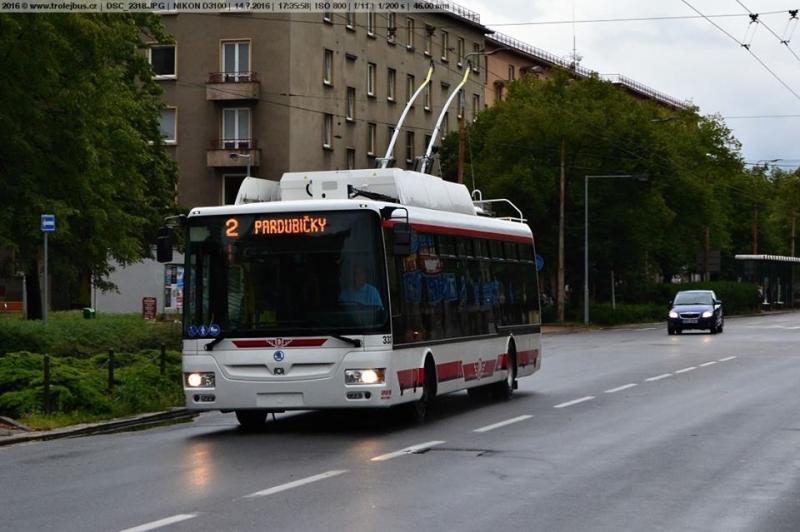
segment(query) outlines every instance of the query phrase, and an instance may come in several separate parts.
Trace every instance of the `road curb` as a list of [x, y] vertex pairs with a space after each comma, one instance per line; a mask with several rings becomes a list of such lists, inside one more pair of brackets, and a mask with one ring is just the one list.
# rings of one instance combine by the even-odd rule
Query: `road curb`
[[140, 428], [167, 422], [187, 421], [195, 417], [199, 413], [180, 407], [168, 411], [143, 414], [133, 417], [89, 424], [84, 424], [47, 431], [28, 432], [0, 438], [0, 447], [10, 445], [35, 441], [41, 441], [108, 433], [129, 429]]

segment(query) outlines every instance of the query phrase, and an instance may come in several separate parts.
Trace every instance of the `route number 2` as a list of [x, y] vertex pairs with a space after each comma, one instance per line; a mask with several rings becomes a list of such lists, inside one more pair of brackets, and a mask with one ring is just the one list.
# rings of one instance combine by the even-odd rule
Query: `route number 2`
[[234, 218], [226, 220], [225, 224], [226, 228], [226, 236], [229, 237], [235, 238], [239, 236], [238, 230], [239, 224], [238, 220]]

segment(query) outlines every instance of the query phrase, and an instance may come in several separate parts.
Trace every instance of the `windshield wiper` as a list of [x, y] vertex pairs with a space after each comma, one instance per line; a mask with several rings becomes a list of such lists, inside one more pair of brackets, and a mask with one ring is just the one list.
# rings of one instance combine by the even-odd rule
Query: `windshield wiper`
[[234, 328], [227, 331], [221, 331], [219, 335], [210, 342], [204, 345], [204, 349], [207, 351], [213, 351], [214, 346], [231, 335], [237, 333], [238, 329]]
[[335, 334], [331, 334], [332, 337], [348, 343], [357, 348], [362, 346], [361, 340], [347, 337]]

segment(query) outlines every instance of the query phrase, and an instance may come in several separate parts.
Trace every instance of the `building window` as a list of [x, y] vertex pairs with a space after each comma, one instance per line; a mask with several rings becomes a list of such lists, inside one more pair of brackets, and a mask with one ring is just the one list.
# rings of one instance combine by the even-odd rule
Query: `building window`
[[377, 66], [373, 63], [368, 63], [367, 70], [367, 97], [375, 97], [376, 79], [376, 72]]
[[406, 45], [408, 49], [413, 49], [414, 47], [415, 22], [413, 18], [407, 18], [406, 35]]
[[324, 49], [323, 74], [323, 83], [328, 86], [333, 86], [333, 58], [334, 54], [332, 50]]
[[464, 61], [465, 53], [465, 40], [460, 37], [457, 40], [457, 50], [458, 66], [462, 66]]
[[396, 70], [392, 68], [388, 68], [387, 73], [387, 100], [391, 101], [395, 101], [396, 95]]
[[374, 11], [369, 11], [367, 14], [367, 36], [375, 38], [376, 19], [376, 15]]
[[367, 156], [374, 156], [376, 148], [376, 135], [377, 125], [374, 123], [367, 123]]
[[509, 65], [508, 66], [508, 80], [510, 81], [514, 81], [515, 79], [515, 66], [511, 64]]
[[[480, 67], [481, 57], [480, 55], [476, 55], [472, 62], [472, 68], [475, 73], [480, 72]], [[473, 43], [473, 53], [477, 54], [481, 54], [481, 46], [477, 43]]]
[[346, 100], [346, 120], [352, 123], [355, 119], [356, 95], [356, 89], [352, 87], [347, 87]]
[[[409, 74], [407, 75], [406, 92], [406, 103], [410, 102], [415, 90], [415, 79], [414, 75]], [[412, 107], [413, 109], [413, 104]]]
[[[387, 128], [387, 150], [394, 134], [395, 129], [392, 125]], [[394, 147], [392, 151], [389, 155], [390, 158], [394, 159], [394, 151], [395, 153]]]
[[345, 13], [345, 17], [346, 29], [351, 31], [355, 31], [355, 15], [353, 12], [349, 11]]
[[332, 149], [333, 129], [333, 115], [326, 113], [324, 116], [323, 139], [323, 149]]
[[230, 205], [234, 204], [240, 187], [245, 177], [245, 174], [224, 174], [223, 177], [222, 205]]
[[444, 115], [440, 132], [442, 138], [444, 138], [449, 131], [449, 111], [444, 113]]
[[387, 41], [391, 44], [395, 44], [397, 36], [396, 13], [391, 12], [387, 14]]
[[432, 106], [432, 88], [430, 83], [427, 84], [424, 93], [424, 110], [430, 113]]
[[223, 139], [222, 144], [225, 149], [248, 149], [251, 147], [250, 128], [250, 108], [225, 108], [222, 115], [223, 119], [222, 129], [223, 131]]
[[222, 59], [223, 81], [250, 81], [250, 41], [231, 41], [222, 43]]
[[173, 107], [169, 107], [161, 110], [159, 124], [161, 136], [166, 144], [175, 144], [177, 137], [177, 109]]
[[435, 31], [434, 27], [426, 24], [425, 29], [424, 54], [427, 56], [431, 56], [433, 43], [433, 35]]
[[156, 79], [175, 79], [177, 70], [176, 63], [176, 45], [164, 45], [162, 46], [154, 46], [149, 49], [149, 60]]
[[430, 144], [432, 136], [427, 134], [424, 137], [423, 151], [423, 155], [424, 157], [426, 153], [427, 155], [428, 147]]
[[460, 121], [463, 117], [464, 110], [465, 104], [465, 97], [464, 90], [460, 89], [458, 94], [457, 101], [457, 117]]
[[329, 24], [333, 24], [333, 16], [332, 12], [328, 11], [324, 12], [323, 13], [323, 20], [324, 22]]
[[413, 164], [415, 155], [415, 133], [412, 131], [406, 131], [406, 164]]
[[498, 101], [502, 101], [503, 99], [503, 92], [504, 87], [501, 83], [497, 83], [495, 86], [495, 100]]
[[441, 38], [442, 39], [441, 46], [441, 59], [444, 63], [449, 61], [449, 33], [446, 31], [441, 31]]
[[349, 171], [355, 169], [356, 152], [354, 148], [349, 147], [346, 151], [346, 167]]
[[480, 110], [480, 96], [477, 94], [473, 94], [472, 103], [472, 120], [475, 121]]

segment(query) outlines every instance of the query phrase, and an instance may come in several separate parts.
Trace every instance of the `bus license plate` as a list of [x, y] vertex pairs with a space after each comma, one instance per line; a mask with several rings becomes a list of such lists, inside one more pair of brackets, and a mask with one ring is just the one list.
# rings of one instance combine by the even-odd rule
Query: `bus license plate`
[[688, 324], [694, 324], [698, 323], [698, 319], [683, 319], [683, 323]]

